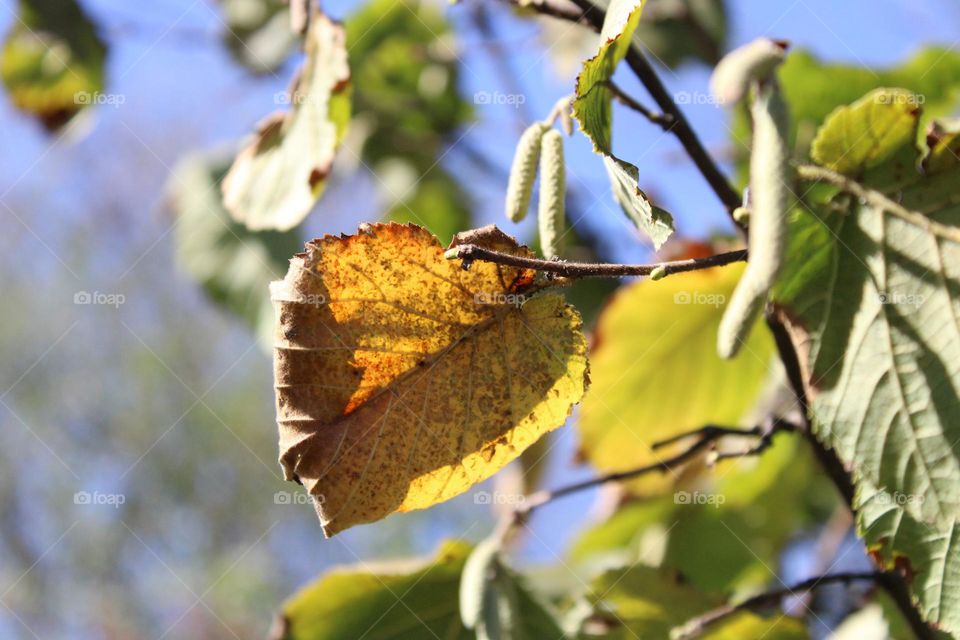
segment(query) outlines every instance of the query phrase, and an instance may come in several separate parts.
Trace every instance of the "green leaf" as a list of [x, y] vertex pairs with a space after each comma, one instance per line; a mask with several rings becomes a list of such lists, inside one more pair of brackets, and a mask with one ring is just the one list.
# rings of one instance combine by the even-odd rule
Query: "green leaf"
[[222, 205], [219, 195], [219, 183], [226, 171], [230, 159], [221, 156], [192, 155], [183, 159], [175, 166], [169, 185], [169, 197], [177, 219], [175, 230], [175, 258], [180, 267], [202, 285], [207, 295], [216, 303], [238, 316], [255, 329], [263, 344], [272, 345], [273, 315], [268, 288], [270, 282], [282, 277], [288, 266], [289, 258], [304, 247], [297, 230], [282, 232], [267, 231], [253, 232], [232, 220]]
[[916, 98], [910, 91], [893, 89], [872, 92], [852, 105], [839, 107], [831, 114], [818, 132], [811, 150], [812, 159], [822, 166], [841, 173], [854, 174], [877, 165], [897, 150], [912, 142], [915, 136], [915, 126], [919, 109]]
[[615, 198], [629, 218], [649, 235], [657, 249], [667, 240], [673, 231], [672, 217], [668, 212], [651, 204], [644, 193], [638, 186], [638, 171], [637, 167], [611, 155], [602, 157], [609, 176]]
[[[390, 563], [369, 563], [332, 570], [290, 598], [283, 606], [275, 626], [274, 637], [284, 640], [334, 640], [362, 637], [366, 640], [400, 640], [408, 638], [434, 638], [474, 640], [474, 633], [463, 627], [458, 601], [458, 587], [463, 569], [472, 548], [461, 542], [444, 543], [435, 556], [427, 561], [405, 561]], [[520, 614], [519, 627], [513, 637], [522, 640], [535, 640], [541, 638], [559, 638], [562, 634], [552, 616], [516, 579], [512, 578], [517, 595]]]
[[607, 8], [605, 21], [600, 34], [600, 46], [597, 54], [584, 62], [577, 80], [573, 111], [582, 131], [589, 137], [597, 154], [601, 155], [611, 180], [615, 197], [630, 220], [650, 236], [656, 248], [660, 247], [673, 231], [672, 219], [668, 213], [651, 205], [637, 184], [638, 168], [614, 156], [612, 148], [612, 95], [607, 85], [620, 61], [625, 57], [640, 18], [646, 0], [613, 0]]
[[403, 143], [404, 156], [414, 154], [435, 160], [436, 151], [443, 145], [443, 137], [452, 133], [470, 117], [471, 110], [457, 92], [459, 73], [456, 42], [450, 25], [434, 4], [413, 0], [370, 0], [346, 21], [347, 43], [356, 88], [354, 97], [355, 111], [373, 116], [375, 133], [370, 136], [364, 149], [364, 158], [373, 164], [384, 157], [398, 155], [396, 143]]
[[59, 128], [84, 107], [99, 102], [104, 84], [104, 65], [106, 46], [98, 35], [95, 26], [74, 0], [19, 0], [17, 15], [5, 40], [0, 58], [0, 75], [13, 103], [19, 108], [34, 115], [49, 129]]
[[265, 74], [275, 71], [286, 61], [295, 50], [299, 39], [291, 30], [288, 4], [288, 0], [220, 0], [226, 28], [223, 36], [234, 59], [256, 74]]
[[[656, 462], [674, 454], [678, 449], [669, 446], [655, 452], [651, 447], [654, 442], [709, 423], [738, 425], [757, 399], [770, 368], [774, 346], [768, 332], [758, 326], [745, 345], [743, 357], [730, 361], [721, 360], [713, 347], [723, 309], [744, 267], [739, 264], [716, 269], [670, 276], [660, 281], [640, 281], [621, 288], [599, 318], [591, 359], [591, 390], [584, 398], [578, 425], [581, 454], [602, 472], [616, 472]], [[633, 491], [646, 494], [667, 491], [674, 485], [675, 476], [652, 474], [627, 484]]]
[[[859, 530], [878, 563], [906, 571], [923, 616], [954, 635], [960, 633], [960, 551], [956, 544], [960, 506], [960, 369], [960, 247], [925, 228], [881, 210], [873, 201], [861, 200], [830, 187], [813, 190], [792, 221], [786, 266], [775, 292], [775, 300], [802, 358], [816, 435], [854, 472]], [[921, 163], [913, 143], [920, 119], [915, 100], [906, 100], [900, 91], [876, 91], [828, 118], [815, 140], [816, 159], [826, 167], [838, 167], [865, 188], [881, 194], [935, 222], [955, 228], [960, 222], [960, 161], [956, 159], [957, 136], [938, 128]]]
[[[598, 616], [610, 628], [609, 632], [596, 636], [584, 634], [580, 638], [601, 637], [607, 640], [635, 638], [671, 638], [671, 631], [692, 619], [723, 604], [719, 598], [701, 593], [687, 585], [675, 574], [642, 565], [634, 565], [626, 568], [610, 570], [602, 574], [591, 583], [586, 599], [591, 606], [598, 610]], [[745, 638], [764, 638], [768, 640], [798, 640], [810, 638], [802, 621], [776, 614], [767, 620], [749, 612], [741, 612], [711, 626], [699, 637], [703, 640], [739, 640]]]
[[350, 78], [343, 28], [321, 14], [315, 14], [311, 21], [306, 44], [306, 62], [290, 94], [292, 107], [288, 113], [276, 113], [261, 122], [252, 142], [241, 151], [223, 182], [224, 204], [234, 218], [252, 230], [272, 229], [287, 230], [297, 225], [305, 218], [324, 191], [336, 149], [344, 134], [350, 115]]
[[519, 618], [517, 595], [515, 581], [501, 559], [501, 539], [496, 534], [479, 543], [467, 559], [460, 580], [460, 602], [461, 620], [466, 627], [475, 631], [477, 640], [509, 640], [516, 637], [514, 627]]

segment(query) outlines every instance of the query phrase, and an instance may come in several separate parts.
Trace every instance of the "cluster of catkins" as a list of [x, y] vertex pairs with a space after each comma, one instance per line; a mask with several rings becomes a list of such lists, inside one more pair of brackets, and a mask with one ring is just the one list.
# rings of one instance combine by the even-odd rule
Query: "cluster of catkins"
[[[739, 222], [749, 217], [748, 235], [749, 257], [748, 264], [726, 308], [719, 328], [717, 347], [720, 357], [731, 358], [737, 353], [766, 304], [768, 294], [782, 266], [785, 249], [790, 190], [788, 182], [790, 152], [787, 139], [789, 120], [787, 108], [774, 74], [784, 59], [787, 46], [785, 42], [761, 38], [731, 52], [717, 66], [711, 78], [711, 91], [721, 104], [735, 104], [752, 95], [751, 109], [753, 136], [750, 163], [749, 203], [734, 213]], [[559, 102], [547, 120], [535, 123], [523, 133], [518, 143], [509, 177], [506, 198], [506, 215], [512, 222], [519, 222], [527, 215], [539, 164], [541, 180], [538, 214], [541, 250], [546, 258], [558, 258], [561, 238], [566, 224], [564, 204], [565, 182], [562, 134], [551, 126], [558, 118], [567, 134], [572, 129], [569, 98]], [[656, 281], [666, 274], [660, 268], [650, 275]]]
[[566, 228], [565, 205], [565, 171], [562, 133], [551, 126], [558, 117], [564, 130], [569, 135], [572, 130], [569, 98], [563, 98], [556, 106], [547, 120], [535, 123], [525, 130], [518, 142], [509, 176], [506, 197], [506, 215], [512, 222], [520, 222], [528, 212], [539, 163], [540, 183], [538, 210], [538, 220], [541, 251], [546, 258], [551, 259], [559, 256], [562, 237]]

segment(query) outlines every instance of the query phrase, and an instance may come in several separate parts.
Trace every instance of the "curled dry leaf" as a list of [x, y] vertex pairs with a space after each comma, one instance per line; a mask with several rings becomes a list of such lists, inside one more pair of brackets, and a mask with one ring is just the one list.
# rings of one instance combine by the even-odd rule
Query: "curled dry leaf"
[[[441, 244], [422, 227], [392, 223], [367, 225], [356, 235], [316, 239], [292, 260], [286, 279], [270, 286], [277, 317], [275, 332], [275, 368], [281, 460], [287, 479], [301, 481], [313, 497], [325, 534], [329, 536], [353, 525], [378, 520], [394, 512], [424, 508], [462, 493], [506, 465], [546, 432], [561, 426], [587, 385], [586, 347], [579, 314], [555, 293], [532, 296], [534, 272], [481, 261], [463, 270], [459, 261], [445, 259]], [[454, 244], [472, 242], [530, 257], [530, 251], [493, 227], [454, 238]]]
[[293, 228], [306, 217], [324, 190], [337, 148], [345, 132], [350, 112], [350, 76], [345, 45], [346, 37], [343, 27], [321, 14], [312, 17], [306, 39], [306, 62], [289, 94], [290, 112], [272, 114], [261, 121], [252, 140], [237, 156], [222, 184], [224, 204], [234, 219], [253, 230], [274, 229], [283, 231]]

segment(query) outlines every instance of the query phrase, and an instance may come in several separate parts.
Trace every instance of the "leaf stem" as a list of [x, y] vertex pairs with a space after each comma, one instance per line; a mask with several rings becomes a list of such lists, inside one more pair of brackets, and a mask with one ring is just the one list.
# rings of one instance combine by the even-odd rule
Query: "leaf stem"
[[878, 190], [866, 187], [855, 180], [819, 165], [802, 164], [796, 167], [798, 176], [802, 179], [817, 182], [825, 182], [833, 185], [867, 203], [921, 228], [931, 234], [951, 241], [960, 243], [960, 228], [942, 224], [917, 211], [911, 210], [892, 200]]
[[821, 586], [836, 583], [849, 583], [855, 581], [869, 581], [880, 583], [884, 574], [880, 572], [844, 572], [832, 574], [817, 576], [783, 588], [762, 593], [750, 597], [735, 605], [731, 604], [719, 607], [691, 620], [681, 627], [677, 637], [684, 640], [697, 637], [703, 633], [707, 628], [720, 622], [739, 612], [746, 611], [760, 610], [777, 606], [783, 598], [809, 592]]
[[464, 244], [451, 248], [446, 256], [450, 259], [457, 258], [463, 260], [463, 268], [468, 269], [473, 261], [477, 260], [521, 268], [528, 268], [569, 278], [643, 276], [648, 276], [653, 270], [662, 268], [663, 276], [678, 273], [713, 268], [747, 260], [747, 250], [739, 250], [722, 253], [707, 257], [647, 264], [583, 263], [538, 259], [500, 252], [472, 244]]

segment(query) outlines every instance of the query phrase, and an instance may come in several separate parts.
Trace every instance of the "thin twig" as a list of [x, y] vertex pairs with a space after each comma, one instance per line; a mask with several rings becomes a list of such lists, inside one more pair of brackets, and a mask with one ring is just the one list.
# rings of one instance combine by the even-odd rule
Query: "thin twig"
[[814, 589], [828, 584], [839, 583], [849, 583], [855, 581], [872, 581], [877, 583], [881, 581], [883, 574], [879, 572], [846, 572], [814, 577], [803, 581], [791, 586], [755, 595], [735, 605], [726, 605], [710, 611], [684, 624], [678, 633], [678, 638], [687, 639], [694, 638], [700, 635], [709, 627], [739, 612], [746, 611], [760, 610], [777, 606], [783, 598], [809, 592]]
[[[555, 489], [541, 491], [528, 496], [515, 511], [515, 522], [522, 522], [538, 507], [568, 495], [609, 483], [627, 480], [651, 473], [672, 471], [692, 459], [703, 450], [715, 444], [720, 438], [730, 435], [740, 436], [761, 435], [765, 432], [759, 427], [751, 430], [713, 425], [708, 425], [694, 431], [683, 434], [684, 437], [696, 435], [700, 436], [692, 444], [682, 451], [668, 458], [647, 465], [624, 471], [602, 475]], [[796, 425], [782, 420], [775, 420], [768, 429], [770, 439], [775, 433], [795, 430]], [[672, 439], [653, 444], [654, 449], [677, 439]], [[754, 455], [751, 453], [744, 453], [741, 455]], [[740, 457], [734, 453], [731, 457]]]
[[793, 432], [802, 430], [800, 426], [788, 420], [781, 418], [773, 418], [764, 424], [745, 429], [715, 425], [706, 425], [700, 428], [685, 432], [657, 442], [651, 446], [655, 450], [693, 436], [708, 437], [724, 437], [757, 438], [758, 440], [751, 446], [738, 451], [719, 452], [713, 459], [713, 463], [723, 460], [759, 455], [771, 446], [774, 434], [781, 432]]
[[609, 80], [604, 83], [611, 92], [614, 98], [629, 108], [639, 113], [652, 123], [659, 125], [665, 131], [670, 131], [675, 122], [674, 118], [669, 114], [655, 112], [643, 105], [627, 94], [618, 86], [613, 81]]
[[728, 427], [711, 424], [695, 429], [677, 434], [671, 437], [655, 442], [650, 447], [655, 450], [677, 442], [681, 440], [695, 436], [706, 437], [730, 436], [737, 437], [758, 437], [762, 435], [762, 428], [760, 425], [746, 429], [735, 427]]
[[726, 459], [738, 458], [759, 455], [765, 451], [772, 445], [773, 437], [776, 433], [783, 432], [793, 432], [802, 431], [802, 428], [792, 422], [779, 418], [774, 418], [764, 425], [753, 429], [758, 432], [759, 439], [754, 445], [743, 450], [723, 452], [718, 453], [714, 460], [716, 462]]
[[960, 228], [942, 224], [917, 211], [911, 210], [892, 200], [881, 192], [864, 186], [855, 180], [826, 168], [815, 165], [801, 164], [796, 167], [798, 176], [802, 179], [818, 182], [825, 182], [833, 185], [869, 204], [919, 227], [933, 235], [956, 242], [960, 243]]
[[465, 244], [451, 248], [448, 254], [449, 259], [458, 258], [463, 259], [463, 268], [468, 269], [473, 261], [477, 260], [521, 268], [527, 268], [550, 273], [569, 278], [602, 277], [646, 276], [656, 269], [661, 269], [664, 277], [671, 274], [699, 270], [726, 265], [747, 260], [747, 250], [739, 250], [717, 254], [709, 257], [647, 264], [583, 263], [536, 259], [496, 251], [472, 244]]

